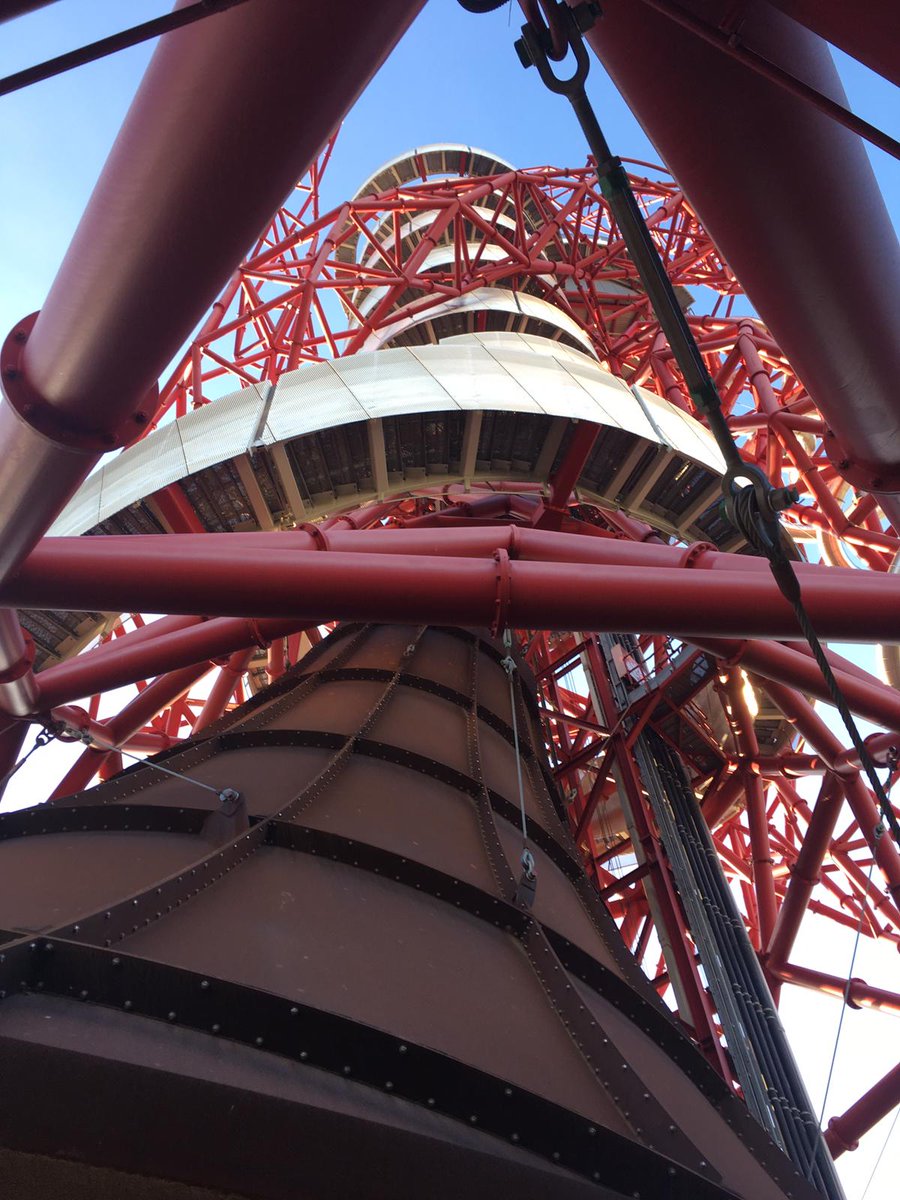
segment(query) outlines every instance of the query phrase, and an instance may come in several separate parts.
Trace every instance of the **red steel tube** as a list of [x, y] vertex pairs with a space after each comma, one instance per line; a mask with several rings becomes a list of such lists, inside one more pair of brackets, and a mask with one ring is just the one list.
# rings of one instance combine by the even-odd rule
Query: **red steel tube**
[[234, 693], [240, 679], [247, 668], [255, 652], [255, 646], [248, 649], [237, 651], [231, 655], [226, 665], [222, 667], [193, 726], [192, 734], [197, 734], [219, 719], [223, 714]]
[[321, 622], [307, 618], [272, 621], [224, 618], [205, 622], [192, 628], [176, 631], [154, 641], [148, 640], [132, 646], [124, 645], [107, 647], [102, 655], [92, 652], [59, 664], [40, 673], [40, 706], [43, 711], [92, 695], [194, 664], [220, 658], [246, 648], [249, 643], [265, 645], [270, 638], [286, 635]]
[[844, 999], [853, 1008], [867, 1007], [887, 1012], [900, 1013], [900, 995], [871, 985], [864, 980], [855, 977], [848, 981], [843, 978], [790, 963], [773, 969], [773, 974], [784, 982], [820, 991], [837, 998]]
[[833, 1157], [837, 1158], [842, 1152], [856, 1150], [860, 1138], [900, 1103], [900, 1064], [898, 1064], [848, 1109], [842, 1114], [829, 1120], [825, 1140]]
[[[900, 852], [889, 834], [875, 835], [881, 824], [880, 814], [873, 798], [857, 771], [840, 776], [840, 783], [862, 833], [887, 881], [889, 891], [895, 904], [900, 904]], [[771, 699], [786, 717], [794, 724], [811, 747], [831, 765], [843, 749], [839, 740], [801, 694], [781, 684], [767, 680], [764, 686]]]
[[[416, 554], [435, 557], [490, 557], [497, 548], [507, 551], [512, 558], [535, 561], [579, 563], [615, 567], [679, 568], [689, 565], [692, 570], [746, 574], [771, 579], [771, 573], [766, 560], [750, 555], [726, 554], [700, 542], [686, 549], [648, 540], [629, 541], [607, 536], [594, 537], [511, 526], [459, 526], [439, 529], [380, 527], [369, 530], [352, 530], [317, 526], [315, 534], [304, 528], [286, 533], [219, 533], [156, 535], [112, 535], [101, 538], [45, 538], [0, 591], [0, 603], [41, 606], [40, 586], [94, 571], [123, 571], [122, 560], [142, 560], [169, 571], [180, 560], [236, 566], [250, 556], [264, 554], [294, 557], [305, 551], [377, 554]], [[869, 580], [867, 586], [875, 589], [892, 587], [883, 574], [799, 562], [794, 565], [802, 585], [804, 580]]]
[[[586, 36], [677, 180], [833, 431], [829, 454], [844, 476], [869, 491], [900, 491], [900, 405], [895, 384], [900, 372], [900, 308], [886, 299], [900, 290], [900, 249], [861, 140], [804, 102], [646, 6], [629, 0], [605, 0], [601, 17]], [[765, 3], [741, 4], [739, 33], [743, 44], [828, 97], [844, 105], [847, 101], [825, 42]], [[685, 6], [710, 24], [728, 30], [732, 6], [725, 0], [692, 1]], [[838, 256], [834, 251], [834, 230], [844, 231]], [[844, 26], [853, 21], [855, 10], [845, 7]]]
[[846, 0], [768, 0], [777, 8], [796, 21], [804, 25], [896, 84], [900, 87], [900, 58], [897, 51], [897, 8], [892, 2], [847, 5]]
[[709, 828], [713, 830], [728, 813], [740, 800], [744, 792], [744, 777], [739, 771], [726, 777], [711, 794], [705, 797], [701, 812]]
[[[812, 658], [777, 642], [767, 641], [740, 641], [690, 636], [691, 643], [708, 652], [731, 663], [739, 662], [747, 670], [765, 679], [787, 684], [820, 699], [830, 702], [831, 698], [819, 668]], [[834, 667], [834, 674], [852, 711], [861, 717], [888, 728], [900, 730], [900, 697], [896, 691], [872, 677], [868, 683], [855, 675]], [[833, 769], [842, 770], [844, 765], [851, 765], [850, 758], [837, 756], [830, 763]]]
[[[759, 925], [759, 948], [766, 947], [775, 925], [777, 908], [763, 781], [759, 776], [745, 770], [746, 808], [749, 829], [753, 868], [753, 880], [758, 909]], [[735, 716], [740, 749], [746, 755], [754, 757], [760, 752], [753, 721], [743, 691], [743, 682], [739, 670], [730, 672], [726, 692]]]
[[763, 944], [767, 970], [771, 971], [786, 962], [792, 948], [813, 892], [819, 880], [819, 872], [830, 844], [843, 803], [843, 794], [833, 776], [824, 780], [797, 858], [791, 869], [791, 875], [771, 938]]
[[[92, 739], [95, 748], [108, 748], [112, 743], [112, 736], [107, 722], [92, 719], [84, 710], [76, 706], [64, 705], [53, 709], [50, 714], [53, 720], [64, 724], [70, 729], [80, 731], [83, 735]], [[123, 741], [115, 744], [133, 752], [154, 753], [170, 748], [177, 739], [164, 732], [148, 730], [139, 730]]]
[[[667, 633], [695, 640], [710, 636], [789, 638], [797, 635], [796, 617], [771, 577], [743, 571], [707, 572], [702, 579], [690, 568], [623, 567], [614, 571], [590, 563], [512, 561], [500, 550], [498, 559], [365, 554], [241, 554], [239, 572], [228, 554], [223, 560], [200, 554], [178, 560], [164, 552], [159, 560], [150, 546], [139, 558], [110, 555], [102, 575], [95, 568], [105, 551], [95, 551], [91, 567], [83, 560], [50, 586], [25, 588], [21, 577], [4, 592], [35, 608], [65, 606], [92, 611], [145, 609], [227, 616], [299, 617], [306, 612], [324, 613], [333, 619], [360, 619], [391, 622], [413, 620], [470, 625], [496, 624], [499, 604], [504, 625], [549, 629], [629, 630], [647, 633]], [[814, 625], [823, 638], [900, 642], [900, 576], [823, 569], [804, 577], [804, 602]], [[605, 539], [584, 539], [587, 546], [607, 546]], [[158, 560], [166, 571], [152, 569]]]
[[[234, 265], [371, 77], [421, 5], [421, 0], [390, 0], [366, 6], [343, 0], [326, 5], [294, 0], [254, 0], [161, 39], [37, 322], [20, 324], [2, 352], [8, 402], [0, 410], [1, 577], [15, 566], [39, 538], [105, 450], [134, 439], [153, 417], [155, 380], [220, 290]], [[235, 163], [240, 163], [247, 186], [234, 187]], [[265, 63], [265, 86], [246, 86], [259, 72]]]
[[114, 717], [105, 722], [93, 723], [88, 732], [97, 739], [102, 738], [109, 749], [87, 748], [57, 786], [50, 799], [54, 800], [85, 788], [107, 759], [109, 752], [126, 744], [153, 716], [186, 693], [210, 668], [209, 662], [201, 662], [157, 678]]

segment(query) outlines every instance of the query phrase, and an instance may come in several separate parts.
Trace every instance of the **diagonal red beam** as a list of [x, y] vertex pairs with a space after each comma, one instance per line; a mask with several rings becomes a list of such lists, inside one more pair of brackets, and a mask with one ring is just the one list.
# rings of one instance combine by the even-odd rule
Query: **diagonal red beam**
[[[156, 380], [215, 298], [233, 269], [422, 5], [420, 0], [387, 0], [372, 6], [341, 0], [324, 6], [305, 0], [254, 0], [161, 39], [40, 314], [19, 324], [3, 350], [3, 377], [7, 400], [0, 409], [0, 576], [8, 573], [38, 539], [103, 453], [137, 437], [152, 419], [156, 405]], [[265, 63], [265, 87], [246, 87]], [[247, 186], [233, 187], [236, 162], [246, 174]]]
[[771, 938], [762, 944], [767, 957], [767, 965], [781, 965], [787, 961], [814, 890], [819, 881], [819, 873], [832, 839], [836, 823], [843, 806], [843, 795], [837, 781], [832, 777], [824, 780], [797, 858], [791, 869], [790, 879]]
[[293, 618], [269, 621], [240, 618], [221, 618], [172, 632], [154, 640], [147, 639], [134, 645], [114, 645], [81, 655], [41, 672], [40, 704], [42, 712], [101, 691], [107, 691], [197, 663], [218, 659], [247, 648], [248, 644], [264, 647], [272, 639], [300, 631], [322, 622], [308, 618]]
[[80, 790], [87, 786], [108, 757], [109, 750], [125, 745], [152, 717], [182, 696], [210, 669], [210, 662], [201, 662], [157, 678], [114, 717], [105, 722], [91, 723], [90, 734], [97, 739], [101, 738], [108, 749], [99, 749], [89, 745], [65, 776], [49, 798], [53, 800]]
[[847, 1151], [853, 1151], [858, 1147], [859, 1139], [900, 1103], [900, 1064], [898, 1064], [842, 1114], [829, 1120], [825, 1140], [834, 1158]]

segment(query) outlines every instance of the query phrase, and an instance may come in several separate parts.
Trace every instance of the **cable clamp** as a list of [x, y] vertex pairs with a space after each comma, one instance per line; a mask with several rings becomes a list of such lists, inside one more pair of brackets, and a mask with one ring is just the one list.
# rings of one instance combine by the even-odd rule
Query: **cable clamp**
[[522, 871], [517, 887], [515, 897], [516, 903], [528, 908], [532, 908], [536, 893], [536, 865], [533, 855], [527, 848], [523, 848], [520, 863]]

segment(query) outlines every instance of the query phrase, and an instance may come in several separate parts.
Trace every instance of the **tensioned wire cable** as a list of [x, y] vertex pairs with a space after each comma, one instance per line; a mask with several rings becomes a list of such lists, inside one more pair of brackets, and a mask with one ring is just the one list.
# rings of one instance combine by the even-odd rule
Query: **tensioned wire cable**
[[[800, 584], [783, 543], [779, 513], [799, 500], [799, 492], [793, 487], [774, 487], [759, 466], [744, 461], [726, 420], [719, 393], [684, 314], [620, 159], [613, 155], [584, 88], [590, 63], [581, 32], [594, 20], [590, 4], [572, 10], [563, 4], [553, 9], [553, 35], [563, 37], [576, 62], [573, 75], [561, 80], [551, 68], [546, 34], [526, 23], [515, 47], [524, 66], [535, 65], [546, 88], [570, 101], [595, 162], [599, 187], [609, 206], [658, 322], [668, 342], [698, 413], [704, 417], [727, 466], [722, 483], [726, 516], [756, 552], [766, 557], [778, 588], [791, 605], [801, 631], [808, 642], [876, 798], [881, 817], [900, 846], [900, 824], [881, 783], [874, 764], [804, 606]], [[541, 5], [545, 13], [551, 6], [548, 2]]]
[[[848, 1005], [849, 992], [861, 937], [862, 928], [876, 861], [874, 851], [870, 865], [863, 894], [860, 901], [860, 911], [851, 955], [840, 1013], [823, 1096], [819, 1114], [819, 1125], [822, 1125], [839, 1049], [844, 1019]], [[884, 791], [889, 794], [894, 782], [895, 769], [891, 768]], [[883, 836], [884, 826], [880, 824], [875, 829], [875, 840]]]
[[900, 1117], [900, 1105], [898, 1105], [895, 1111], [894, 1116], [876, 1160], [868, 1179], [862, 1194], [859, 1200], [866, 1200], [871, 1185], [877, 1172], [888, 1145], [891, 1139]]

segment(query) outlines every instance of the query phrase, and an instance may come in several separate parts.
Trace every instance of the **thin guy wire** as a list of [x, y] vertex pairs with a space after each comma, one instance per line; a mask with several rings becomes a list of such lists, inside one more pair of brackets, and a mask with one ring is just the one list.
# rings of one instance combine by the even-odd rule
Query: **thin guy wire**
[[[874, 851], [867, 877], [866, 884], [860, 904], [860, 911], [847, 978], [835, 1039], [819, 1116], [819, 1125], [821, 1129], [824, 1116], [838, 1052], [844, 1019], [847, 1007], [847, 996], [851, 981], [861, 937], [861, 931], [874, 870], [876, 864]], [[887, 792], [891, 790], [893, 771], [889, 775]], [[881, 836], [882, 826], [876, 828], [876, 838]]]
[[115, 748], [122, 755], [178, 779], [214, 793], [221, 800], [222, 790], [160, 765], [151, 759], [145, 759], [119, 748]]
[[509, 683], [513, 733], [518, 785], [521, 825], [524, 846], [527, 846], [528, 836], [521, 763], [513, 678], [515, 666], [510, 655], [506, 660], [508, 664], [507, 671]]
[[900, 845], [900, 825], [887, 793], [878, 776], [876, 767], [836, 678], [802, 600], [800, 583], [792, 564], [785, 554], [780, 542], [769, 544], [759, 535], [752, 506], [755, 491], [751, 488], [747, 488], [736, 498], [735, 513], [737, 526], [754, 548], [766, 556], [779, 589], [791, 605], [801, 630], [809, 645], [836, 708], [848, 733], [878, 802], [879, 810], [895, 841]]
[[874, 856], [867, 877], [866, 886], [860, 904], [860, 914], [854, 939], [854, 943], [847, 975], [847, 982], [845, 986], [835, 1038], [823, 1097], [818, 1118], [820, 1129], [822, 1124], [832, 1081], [835, 1066], [841, 1037], [843, 1023], [848, 1004], [848, 991], [852, 977], [861, 936], [861, 930], [865, 914], [865, 908], [870, 888], [875, 861]]
[[859, 1200], [866, 1200], [870, 1186], [878, 1169], [889, 1142], [893, 1134], [900, 1116], [900, 1104], [895, 1110], [893, 1119], [882, 1146], [862, 1194]]

